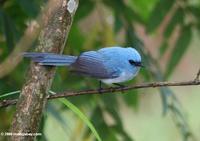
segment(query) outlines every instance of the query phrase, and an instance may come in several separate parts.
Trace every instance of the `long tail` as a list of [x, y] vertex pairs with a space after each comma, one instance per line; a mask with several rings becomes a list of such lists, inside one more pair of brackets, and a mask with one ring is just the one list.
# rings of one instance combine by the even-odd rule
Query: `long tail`
[[24, 57], [31, 58], [32, 61], [37, 62], [41, 65], [56, 66], [68, 66], [75, 62], [77, 58], [76, 56], [64, 55], [55, 54], [51, 53], [39, 53], [29, 52], [25, 52], [23, 55]]

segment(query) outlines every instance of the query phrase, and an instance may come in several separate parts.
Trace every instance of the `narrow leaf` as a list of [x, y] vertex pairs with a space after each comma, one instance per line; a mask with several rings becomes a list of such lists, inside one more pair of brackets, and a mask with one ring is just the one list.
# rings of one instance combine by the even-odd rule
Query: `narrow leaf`
[[2, 22], [2, 26], [4, 34], [6, 39], [6, 43], [8, 48], [11, 49], [14, 47], [14, 31], [15, 33], [14, 27], [14, 23], [13, 25], [12, 21], [8, 15], [2, 11], [0, 11], [0, 14]]
[[131, 23], [133, 20], [138, 22], [140, 23], [144, 23], [143, 19], [140, 17], [142, 16], [140, 16], [128, 6], [127, 6], [123, 0], [103, 0], [103, 3], [111, 8], [112, 8], [116, 15], [117, 14], [119, 16], [123, 16], [126, 20], [127, 22]]
[[115, 34], [116, 33], [118, 33], [121, 29], [123, 27], [123, 23], [119, 15], [115, 13], [114, 27]]
[[168, 23], [167, 27], [164, 32], [164, 36], [167, 38], [170, 37], [170, 36], [174, 30], [174, 28], [175, 28], [177, 24], [182, 24], [183, 22], [184, 15], [184, 11], [180, 8], [178, 8], [175, 13], [170, 20], [169, 25]]
[[84, 1], [80, 0], [79, 4], [79, 8], [78, 8], [76, 13], [77, 13], [74, 20], [75, 24], [77, 22], [91, 13], [94, 8], [95, 7], [94, 2], [93, 0], [88, 0]]
[[185, 10], [187, 10], [193, 14], [197, 19], [198, 20], [199, 20], [200, 12], [200, 7], [198, 6], [189, 6], [185, 8], [187, 9]]
[[162, 57], [166, 51], [168, 47], [168, 42], [165, 40], [161, 45], [159, 49], [160, 52], [159, 57], [159, 58], [163, 58]]
[[147, 26], [147, 32], [151, 32], [150, 33], [152, 32], [159, 27], [159, 26], [163, 20], [164, 18], [171, 8], [173, 6], [174, 0], [159, 0], [151, 14], [148, 21]]
[[69, 101], [66, 99], [63, 98], [59, 100], [61, 101], [61, 102], [69, 108], [82, 119], [85, 123], [86, 125], [87, 123], [87, 125], [93, 133], [96, 138], [98, 141], [102, 141], [102, 140], [99, 135], [94, 126], [86, 116], [74, 105]]
[[[106, 120], [103, 115], [104, 110], [101, 108], [99, 107], [101, 106], [96, 106], [96, 107], [93, 112], [91, 116], [91, 120], [99, 130], [98, 130], [99, 132], [98, 133], [100, 134], [104, 141], [118, 141], [117, 137], [115, 136], [117, 136], [115, 132], [113, 132], [112, 128], [107, 124]], [[87, 130], [86, 136], [87, 135], [89, 134]]]
[[134, 106], [132, 107], [137, 108], [138, 104], [138, 95], [137, 91], [130, 91], [128, 92], [126, 93], [128, 94], [123, 94], [123, 97], [125, 101], [128, 106]]
[[29, 16], [34, 17], [38, 14], [40, 8], [39, 3], [36, 2], [36, 0], [30, 0], [32, 1], [24, 0], [16, 0], [18, 1], [20, 6], [21, 6], [25, 13], [27, 13]]
[[15, 91], [7, 93], [0, 95], [0, 100], [3, 99], [7, 98], [7, 97], [16, 95], [20, 93], [20, 90], [16, 91]]
[[165, 75], [165, 77], [169, 77], [172, 73], [175, 68], [180, 61], [187, 49], [191, 40], [192, 35], [191, 28], [190, 26], [186, 26], [188, 27], [184, 27], [181, 32], [179, 37], [176, 42], [174, 49], [172, 51], [170, 59], [168, 63], [167, 68]]
[[169, 96], [173, 95], [171, 94], [169, 89], [167, 88], [160, 88], [160, 94], [162, 102], [163, 112], [163, 116], [165, 116], [168, 111], [168, 102]]

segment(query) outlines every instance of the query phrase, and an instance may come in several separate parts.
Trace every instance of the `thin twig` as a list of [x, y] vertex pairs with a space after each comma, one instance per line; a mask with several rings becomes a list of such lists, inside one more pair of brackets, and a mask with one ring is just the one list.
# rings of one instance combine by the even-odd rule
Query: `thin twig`
[[199, 81], [200, 77], [200, 68], [196, 76], [195, 81]]
[[[200, 85], [200, 81], [194, 80], [193, 81], [175, 82], [157, 82], [147, 83], [139, 84], [131, 86], [127, 86], [122, 88], [120, 87], [113, 87], [101, 89], [101, 91], [98, 90], [100, 89], [89, 90], [75, 91], [71, 91], [61, 92], [54, 95], [48, 95], [47, 99], [53, 99], [67, 97], [83, 95], [94, 94], [106, 94], [111, 93], [122, 92], [135, 89], [150, 88], [162, 87], [173, 86], [189, 86]], [[15, 105], [17, 101], [17, 99], [13, 99], [15, 100], [4, 100], [1, 102], [0, 103], [0, 107], [6, 107], [11, 105]]]

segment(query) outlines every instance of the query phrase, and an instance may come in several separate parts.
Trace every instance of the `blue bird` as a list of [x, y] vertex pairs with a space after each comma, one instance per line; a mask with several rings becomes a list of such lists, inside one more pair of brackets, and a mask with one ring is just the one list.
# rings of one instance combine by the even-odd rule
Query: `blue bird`
[[142, 66], [143, 66], [141, 62], [141, 57], [137, 50], [133, 48], [129, 47], [125, 48], [121, 47], [108, 47], [95, 51], [89, 51], [81, 53], [79, 56], [63, 55], [56, 54], [50, 53], [38, 53], [30, 52], [24, 53], [24, 57], [26, 57], [31, 58], [33, 62], [37, 62], [41, 65], [52, 66], [69, 66], [73, 72], [75, 72], [79, 74], [92, 77], [97, 79], [100, 80], [100, 89], [101, 87], [101, 82], [108, 84], [114, 84], [120, 86], [124, 86], [120, 84], [119, 83], [127, 81], [133, 79], [137, 74]]

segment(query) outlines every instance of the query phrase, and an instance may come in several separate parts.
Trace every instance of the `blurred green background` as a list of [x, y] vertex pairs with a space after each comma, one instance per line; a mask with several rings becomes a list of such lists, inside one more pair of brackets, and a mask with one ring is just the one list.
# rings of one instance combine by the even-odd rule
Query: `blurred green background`
[[[140, 71], [139, 75], [132, 81], [125, 83], [125, 85], [132, 85], [139, 83], [157, 81], [185, 81], [194, 79], [199, 68], [200, 52], [200, 1], [198, 0], [80, 0], [78, 9], [76, 13], [65, 49], [63, 54], [79, 55], [82, 51], [95, 50], [103, 47], [114, 46], [131, 46], [137, 49], [142, 55], [143, 61], [146, 67]], [[103, 141], [164, 141], [172, 140], [177, 141], [200, 140], [200, 113], [199, 111], [200, 87], [196, 86], [187, 87], [183, 87], [139, 89], [117, 94], [99, 95], [70, 97], [68, 100], [78, 107], [87, 117], [92, 123]], [[36, 22], [37, 17], [42, 13], [41, 9], [45, 6], [48, 1], [44, 0], [0, 0], [0, 64], [3, 63], [14, 50], [16, 45], [24, 35], [25, 30], [28, 28], [31, 22]], [[81, 120], [74, 112], [64, 105], [58, 100], [50, 100], [45, 110], [40, 129], [42, 136], [38, 136], [37, 140], [46, 140], [51, 141], [58, 140], [81, 141], [91, 141], [96, 140], [84, 121]], [[58, 92], [69, 90], [75, 90], [94, 89], [98, 87], [98, 81], [93, 79], [75, 75], [70, 73], [66, 68], [58, 68], [55, 77], [52, 88], [53, 91]], [[25, 80], [26, 73], [30, 62], [29, 60], [22, 60], [14, 70], [0, 78], [0, 95], [14, 91], [20, 90]], [[15, 111], [15, 106], [10, 106], [6, 108], [0, 108], [0, 132], [8, 132], [11, 124], [13, 114]], [[33, 51], [38, 41], [34, 40], [28, 51]], [[0, 99], [0, 100], [17, 98], [18, 94]], [[6, 136], [0, 136], [0, 140], [7, 140]], [[19, 54], [25, 50], [17, 48]]]

